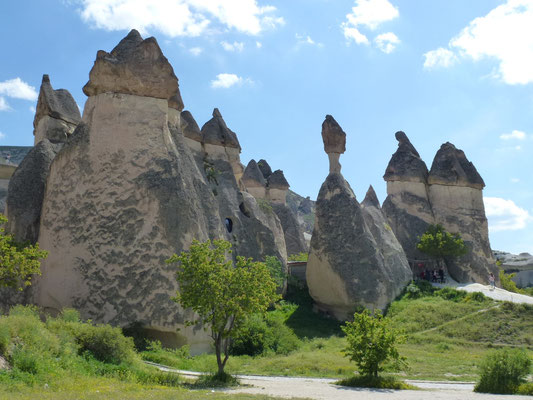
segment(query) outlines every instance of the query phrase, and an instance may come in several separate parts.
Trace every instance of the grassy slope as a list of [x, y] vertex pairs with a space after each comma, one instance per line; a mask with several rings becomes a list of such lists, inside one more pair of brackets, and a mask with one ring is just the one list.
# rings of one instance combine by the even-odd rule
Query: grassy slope
[[[404, 299], [394, 302], [388, 310], [387, 317], [393, 320], [395, 326], [406, 333], [406, 342], [400, 345], [401, 354], [407, 357], [410, 369], [399, 375], [413, 379], [463, 380], [472, 381], [478, 378], [477, 364], [493, 346], [524, 346], [533, 354], [533, 307], [506, 303], [498, 303], [488, 299], [479, 302], [459, 297], [454, 301], [435, 296], [429, 296], [414, 300]], [[300, 306], [272, 312], [285, 312], [286, 325], [292, 328], [301, 340], [300, 349], [288, 355], [270, 355], [255, 357], [246, 356], [230, 357], [227, 368], [232, 373], [299, 376], [346, 377], [352, 375], [355, 368], [343, 355], [342, 350], [346, 344], [337, 322], [313, 314], [310, 299], [301, 294], [289, 300], [297, 302]], [[212, 355], [192, 357], [175, 356], [163, 350], [158, 357], [166, 356], [165, 363], [178, 368], [211, 372], [216, 364]], [[144, 357], [156, 360], [156, 354], [145, 353]]]

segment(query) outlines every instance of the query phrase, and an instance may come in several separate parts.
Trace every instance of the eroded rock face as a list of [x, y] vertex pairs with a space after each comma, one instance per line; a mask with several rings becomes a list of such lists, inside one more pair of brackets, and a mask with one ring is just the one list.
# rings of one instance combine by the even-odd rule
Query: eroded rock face
[[[277, 256], [286, 266], [286, 252], [281, 223], [273, 212], [265, 213], [252, 196], [239, 190], [231, 159], [224, 151], [210, 160], [210, 166], [217, 174], [209, 175], [204, 162], [189, 145], [190, 138], [183, 134], [181, 113], [169, 106], [168, 98], [120, 93], [124, 82], [117, 80], [117, 92], [91, 94], [85, 105], [83, 120], [52, 162], [45, 189], [39, 236], [40, 246], [51, 253], [42, 265], [42, 276], [33, 285], [34, 302], [52, 312], [67, 307], [76, 307], [83, 316], [97, 322], [123, 326], [139, 321], [152, 336], [173, 347], [188, 343], [193, 353], [210, 350], [212, 341], [199, 326], [185, 327], [183, 322], [192, 316], [171, 300], [177, 289], [174, 267], [166, 265], [164, 260], [174, 253], [187, 250], [193, 239], [202, 241], [218, 238], [231, 241], [236, 255], [262, 260], [268, 255]], [[169, 75], [157, 62], [151, 74], [162, 74], [162, 81]], [[130, 65], [122, 65], [124, 71], [136, 70]], [[119, 54], [118, 59], [129, 60]]]
[[[321, 188], [316, 202], [315, 221], [306, 273], [309, 292], [319, 309], [328, 313], [341, 320], [350, 318], [358, 305], [371, 309], [377, 308], [384, 309], [402, 289], [410, 278], [410, 271], [406, 264], [405, 256], [401, 247], [395, 240], [392, 231], [388, 230], [375, 195], [371, 191], [367, 197], [366, 205], [360, 206], [350, 186], [339, 172], [330, 172]], [[322, 130], [330, 130], [334, 120], [327, 117]]]
[[248, 164], [241, 179], [245, 186], [248, 192], [256, 198], [260, 198], [262, 199], [266, 198], [266, 181], [258, 166], [256, 162], [252, 159]]
[[41, 210], [44, 197], [46, 183], [49, 173], [50, 166], [54, 158], [61, 148], [63, 144], [59, 143], [54, 144], [45, 138], [38, 142], [36, 146], [32, 148], [10, 178], [6, 203], [7, 207], [8, 225], [7, 230], [14, 235], [15, 239], [20, 242], [24, 242], [28, 241], [33, 244], [37, 242], [40, 224]]
[[96, 60], [90, 74], [89, 82], [82, 89], [87, 96], [93, 96], [103, 93], [114, 93], [129, 94], [168, 100], [168, 106], [180, 111], [184, 108], [179, 89], [178, 80], [171, 65], [163, 54], [155, 38], [151, 37], [144, 40], [136, 30], [132, 30], [109, 54], [102, 50], [98, 51]]
[[280, 170], [276, 170], [267, 178], [268, 196], [269, 200], [274, 203], [286, 204], [286, 198], [287, 192], [290, 186], [283, 173], [284, 172]]
[[416, 249], [418, 239], [427, 229], [428, 225], [435, 223], [433, 212], [429, 201], [427, 180], [428, 172], [426, 165], [410, 142], [405, 133], [400, 131], [395, 134], [398, 144], [398, 149], [393, 155], [387, 167], [384, 178], [387, 182], [387, 197], [383, 204], [383, 211], [396, 237], [403, 247], [408, 259], [414, 260], [427, 258], [428, 257]]
[[468, 254], [458, 259], [447, 260], [447, 264], [450, 275], [460, 282], [487, 282], [490, 271], [498, 277], [498, 269], [492, 254], [488, 234], [488, 224], [485, 213], [482, 191], [484, 182], [474, 166], [466, 157], [463, 152], [450, 143], [446, 143], [441, 146], [434, 159], [428, 179], [429, 184], [429, 198], [435, 218], [436, 223], [440, 224], [449, 232], [460, 233], [469, 250]]
[[272, 174], [272, 170], [270, 166], [266, 160], [262, 159], [257, 163], [259, 168], [262, 173], [264, 178], [266, 179]]
[[52, 86], [48, 75], [43, 75], [42, 81], [33, 124], [34, 128], [35, 144], [39, 143], [42, 139], [47, 139], [53, 142], [65, 142], [67, 138], [74, 130], [81, 119], [80, 113], [77, 105], [71, 94], [66, 89], [60, 89], [54, 90]]
[[280, 221], [282, 226], [288, 256], [305, 252], [307, 252], [308, 248], [303, 233], [303, 231], [298, 221], [297, 217], [286, 204], [280, 203], [272, 203], [272, 207]]

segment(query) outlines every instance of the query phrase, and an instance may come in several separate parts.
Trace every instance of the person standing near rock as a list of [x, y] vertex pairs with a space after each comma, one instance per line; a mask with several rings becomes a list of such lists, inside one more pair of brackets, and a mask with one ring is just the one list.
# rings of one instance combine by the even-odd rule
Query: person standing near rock
[[489, 276], [489, 281], [491, 288], [491, 289], [495, 289], [495, 278], [492, 272], [491, 272]]

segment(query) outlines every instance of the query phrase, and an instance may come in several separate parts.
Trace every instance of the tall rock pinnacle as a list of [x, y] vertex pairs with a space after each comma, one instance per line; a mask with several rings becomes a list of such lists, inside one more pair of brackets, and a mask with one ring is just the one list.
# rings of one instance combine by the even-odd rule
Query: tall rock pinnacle
[[340, 173], [341, 165], [339, 162], [340, 154], [345, 153], [346, 134], [334, 118], [330, 115], [326, 115], [325, 119], [322, 125], [322, 135], [325, 151], [328, 155], [330, 164], [330, 173]]

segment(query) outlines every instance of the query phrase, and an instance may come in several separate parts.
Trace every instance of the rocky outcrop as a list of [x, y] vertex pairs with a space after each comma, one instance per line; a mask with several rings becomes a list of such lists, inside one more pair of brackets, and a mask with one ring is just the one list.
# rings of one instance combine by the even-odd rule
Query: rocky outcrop
[[460, 234], [470, 250], [468, 254], [458, 259], [446, 260], [448, 271], [452, 278], [460, 282], [487, 282], [490, 271], [498, 276], [488, 238], [488, 227], [484, 209], [482, 194], [484, 182], [472, 163], [468, 161], [463, 152], [450, 143], [444, 143], [436, 154], [430, 173], [416, 150], [403, 132], [397, 132], [398, 147], [387, 167], [384, 178], [387, 182], [387, 198], [382, 207], [388, 221], [409, 259], [414, 260], [427, 259], [427, 256], [416, 249], [418, 238], [426, 231], [429, 224], [441, 224], [448, 232]]
[[469, 250], [466, 255], [457, 259], [446, 260], [448, 271], [453, 278], [460, 282], [487, 282], [490, 271], [498, 277], [498, 269], [493, 258], [488, 235], [488, 224], [485, 213], [482, 190], [485, 185], [481, 177], [472, 163], [468, 161], [463, 151], [459, 150], [452, 143], [444, 143], [435, 156], [428, 178], [429, 188], [429, 199], [435, 218], [435, 222], [442, 225], [447, 231], [460, 234]]
[[398, 144], [398, 149], [393, 155], [387, 167], [384, 178], [387, 183], [387, 197], [383, 204], [383, 211], [396, 237], [403, 247], [408, 259], [414, 260], [427, 258], [427, 256], [417, 250], [416, 245], [419, 237], [426, 231], [429, 224], [435, 223], [433, 212], [429, 201], [427, 180], [428, 172], [426, 165], [410, 142], [405, 133], [400, 131], [395, 134]]
[[287, 192], [290, 186], [283, 173], [284, 172], [280, 170], [276, 170], [267, 178], [268, 196], [269, 200], [274, 203], [285, 204]]
[[[189, 343], [193, 353], [209, 350], [211, 341], [201, 327], [185, 327], [183, 323], [190, 314], [171, 300], [177, 289], [174, 269], [163, 261], [174, 253], [186, 250], [192, 241], [220, 238], [233, 242], [234, 254], [261, 260], [271, 254], [286, 264], [286, 251], [281, 224], [275, 213], [262, 210], [251, 195], [240, 191], [232, 163], [236, 160], [226, 153], [227, 146], [213, 145], [222, 149], [215, 157], [208, 149], [205, 162], [190, 145], [191, 141], [198, 143], [196, 133], [186, 133], [187, 129], [195, 131], [192, 116], [178, 112], [171, 104], [177, 89], [177, 79], [154, 39], [142, 40], [134, 30], [110, 53], [100, 51], [85, 89], [88, 97], [81, 122], [52, 162], [45, 189], [38, 243], [51, 254], [42, 264], [42, 275], [33, 286], [33, 300], [45, 309], [56, 312], [64, 307], [76, 307], [85, 317], [97, 322], [124, 326], [136, 321], [141, 323], [152, 335], [171, 347]], [[213, 113], [216, 124], [226, 126], [219, 113]]]
[[271, 205], [281, 223], [283, 230], [287, 253], [289, 256], [294, 254], [305, 253], [308, 251], [308, 246], [305, 240], [301, 226], [298, 221], [297, 217], [286, 204], [273, 202]]
[[[357, 306], [373, 309], [377, 308], [384, 309], [402, 289], [410, 277], [410, 271], [401, 260], [403, 252], [399, 247], [395, 255], [391, 235], [386, 234], [386, 226], [380, 226], [379, 213], [369, 209], [377, 209], [374, 204], [368, 204], [366, 213], [358, 202], [351, 188], [337, 169], [333, 168], [320, 190], [316, 203], [316, 216], [306, 274], [310, 294], [319, 310], [329, 313], [338, 319], [350, 319]], [[323, 137], [327, 137], [335, 126], [335, 132], [342, 132], [332, 117], [327, 116], [323, 128]], [[370, 229], [365, 220], [365, 213], [372, 223], [375, 233]], [[386, 252], [379, 246], [387, 244]], [[395, 265], [385, 265], [392, 260]], [[326, 151], [332, 149], [325, 146]]]
[[254, 159], [251, 159], [244, 171], [243, 175], [241, 179], [247, 190], [251, 195], [257, 199], [265, 199], [267, 195], [266, 192], [266, 181], [258, 166]]
[[343, 154], [345, 151], [346, 135], [340, 126], [331, 115], [327, 115], [322, 125], [322, 135], [325, 151], [328, 155], [330, 168], [329, 169], [330, 173], [335, 172], [340, 173], [341, 166], [339, 162], [340, 154]]
[[7, 209], [8, 225], [7, 230], [14, 235], [15, 239], [20, 242], [24, 242], [28, 241], [33, 244], [37, 243], [40, 225], [41, 210], [44, 197], [46, 183], [49, 173], [50, 165], [62, 146], [60, 143], [54, 144], [45, 138], [40, 141], [30, 151], [15, 171], [10, 179], [7, 198]]
[[81, 119], [80, 113], [77, 105], [71, 94], [66, 89], [60, 89], [54, 90], [52, 86], [48, 75], [43, 75], [33, 124], [34, 128], [35, 144], [39, 143], [42, 139], [47, 139], [53, 142], [65, 142], [67, 138], [74, 130]]
[[262, 173], [264, 178], [266, 179], [272, 174], [272, 170], [270, 166], [266, 160], [262, 159], [257, 163], [259, 168]]
[[133, 30], [109, 53], [99, 50], [94, 65], [90, 73], [89, 82], [84, 86], [83, 91], [87, 96], [94, 96], [105, 93], [114, 93], [127, 94], [168, 100], [168, 107], [181, 111], [184, 107], [179, 90], [178, 80], [171, 65], [163, 54], [155, 38], [151, 37], [144, 40], [137, 30]]

